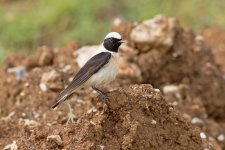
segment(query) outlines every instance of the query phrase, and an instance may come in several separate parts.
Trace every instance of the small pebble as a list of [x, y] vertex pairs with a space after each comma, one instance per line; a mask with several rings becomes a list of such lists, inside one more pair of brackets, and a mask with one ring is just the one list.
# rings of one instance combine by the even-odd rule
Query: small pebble
[[157, 123], [156, 120], [152, 119], [151, 124], [156, 124]]
[[[41, 79], [40, 85], [41, 83], [45, 84], [48, 89], [57, 90], [61, 89], [63, 88], [63, 84], [61, 75], [55, 70], [51, 70], [51, 71], [46, 72], [42, 74]], [[46, 90], [45, 87], [44, 90]]]
[[28, 119], [23, 119], [25, 127], [26, 126], [37, 126], [38, 124], [36, 121]]
[[104, 150], [105, 145], [104, 147], [104, 145], [99, 145], [100, 149], [103, 150]]
[[97, 112], [97, 109], [94, 107], [93, 107], [86, 112], [89, 114], [93, 112]]
[[26, 93], [22, 92], [21, 91], [20, 96], [25, 96], [25, 94]]
[[18, 67], [8, 68], [7, 72], [10, 73], [16, 73], [16, 80], [19, 81], [24, 80], [25, 77], [27, 73], [25, 68], [22, 66], [20, 67]]
[[14, 142], [11, 144], [6, 145], [3, 149], [4, 150], [18, 150], [18, 145], [17, 147], [16, 141], [12, 141]]
[[62, 143], [62, 140], [60, 136], [58, 135], [51, 135], [47, 137], [47, 141], [53, 141], [57, 143], [58, 144]]
[[26, 117], [26, 114], [24, 113], [22, 113], [22, 117]]
[[81, 99], [77, 99], [77, 103], [83, 104], [87, 103], [85, 101]]
[[179, 104], [177, 103], [179, 102], [176, 101], [172, 102], [173, 107], [174, 106], [177, 106]]
[[197, 117], [194, 117], [191, 121], [192, 124], [197, 124], [202, 125], [203, 124], [203, 120]]
[[163, 87], [163, 93], [165, 93], [165, 94], [177, 92], [179, 90], [178, 86], [172, 85], [167, 85]]
[[73, 79], [73, 77], [70, 77], [68, 80], [70, 83]]
[[160, 92], [160, 90], [158, 89], [154, 89], [155, 92]]
[[202, 139], [206, 139], [206, 136], [204, 132], [202, 132], [201, 131], [200, 136]]
[[221, 142], [225, 140], [225, 138], [224, 134], [221, 134], [217, 136], [217, 140]]
[[6, 121], [6, 122], [11, 120], [12, 118], [13, 115], [14, 117], [15, 112], [11, 112], [8, 116], [0, 118], [4, 121]]
[[61, 71], [66, 73], [67, 72], [71, 69], [71, 65], [66, 65], [65, 67], [61, 69]]
[[46, 92], [48, 90], [47, 86], [43, 83], [41, 83], [40, 82], [39, 87], [43, 92]]
[[30, 86], [29, 85], [29, 83], [27, 82], [23, 85], [26, 87]]

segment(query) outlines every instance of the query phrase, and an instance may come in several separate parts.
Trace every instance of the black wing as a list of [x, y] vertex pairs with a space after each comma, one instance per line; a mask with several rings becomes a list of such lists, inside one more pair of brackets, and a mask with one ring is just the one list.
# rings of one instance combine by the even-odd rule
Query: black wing
[[108, 62], [111, 57], [111, 53], [107, 52], [102, 52], [94, 56], [88, 61], [86, 63], [79, 71], [75, 76], [72, 81], [68, 86], [68, 87], [61, 92], [57, 101], [52, 107], [53, 108], [54, 108], [60, 103], [64, 101], [67, 97], [73, 93], [73, 91], [85, 82], [94, 74], [100, 70], [104, 65], [108, 63]]

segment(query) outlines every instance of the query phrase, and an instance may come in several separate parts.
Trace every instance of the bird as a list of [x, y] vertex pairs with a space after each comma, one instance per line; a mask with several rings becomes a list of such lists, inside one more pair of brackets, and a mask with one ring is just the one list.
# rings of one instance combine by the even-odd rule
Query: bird
[[[105, 37], [102, 43], [90, 59], [86, 61], [86, 62], [75, 75], [73, 79], [69, 84], [59, 95], [56, 102], [52, 105], [53, 109], [63, 102], [79, 88], [83, 88], [90, 87], [98, 93], [102, 98], [106, 105], [107, 105], [108, 99], [106, 95], [99, 87], [108, 83], [112, 82], [115, 78], [118, 72], [119, 68], [119, 49], [120, 45], [124, 42], [121, 35], [119, 33], [115, 32], [109, 32]], [[71, 108], [70, 105], [69, 108]]]

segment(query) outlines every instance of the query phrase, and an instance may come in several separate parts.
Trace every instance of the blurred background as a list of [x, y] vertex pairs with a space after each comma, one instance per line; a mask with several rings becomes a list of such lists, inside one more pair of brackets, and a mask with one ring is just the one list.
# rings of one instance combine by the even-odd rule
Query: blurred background
[[106, 1], [102, 0], [38, 0], [0, 0], [0, 64], [8, 52], [15, 51], [21, 53], [33, 53], [40, 46], [45, 45], [53, 47], [61, 47], [70, 42], [77, 41], [82, 44], [95, 44], [99, 43], [107, 32], [109, 32], [113, 19], [119, 17], [127, 20], [140, 22], [153, 17], [158, 14], [175, 17], [179, 19], [182, 26], [191, 28], [198, 32], [210, 27], [225, 28], [225, 1], [221, 0], [190, 0], [186, 1], [176, 0], [133, 0], [132, 2], [129, 0], [110, 0]]

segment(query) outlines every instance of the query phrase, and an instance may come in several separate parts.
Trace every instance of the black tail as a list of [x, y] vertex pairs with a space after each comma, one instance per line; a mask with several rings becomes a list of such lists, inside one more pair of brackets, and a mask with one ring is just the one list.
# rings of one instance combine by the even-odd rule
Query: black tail
[[57, 102], [50, 107], [53, 109], [58, 106], [61, 102], [65, 101], [66, 99], [69, 95], [65, 94], [67, 95], [63, 95], [65, 96], [59, 98]]
[[66, 100], [66, 98], [72, 94], [77, 87], [77, 85], [76, 87], [73, 83], [73, 80], [68, 86], [68, 87], [61, 92], [58, 98], [56, 103], [50, 107], [54, 109], [56, 107], [62, 102]]

